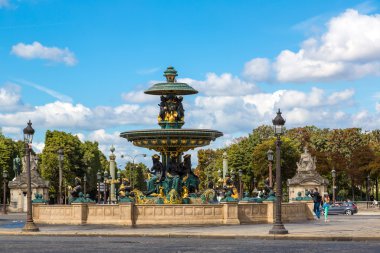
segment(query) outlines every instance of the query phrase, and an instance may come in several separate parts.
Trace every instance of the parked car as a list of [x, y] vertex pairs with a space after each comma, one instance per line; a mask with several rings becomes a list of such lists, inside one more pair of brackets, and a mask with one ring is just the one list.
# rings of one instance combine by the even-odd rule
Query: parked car
[[[352, 215], [358, 212], [358, 209], [354, 202], [336, 202], [335, 204], [331, 204], [328, 212], [329, 216], [331, 214], [341, 214]], [[323, 207], [321, 211], [321, 212], [323, 216]]]

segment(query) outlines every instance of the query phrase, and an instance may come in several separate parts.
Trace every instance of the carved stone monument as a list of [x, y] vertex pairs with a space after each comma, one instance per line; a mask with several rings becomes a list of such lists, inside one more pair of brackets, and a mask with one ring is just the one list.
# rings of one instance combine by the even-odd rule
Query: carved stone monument
[[[287, 182], [289, 191], [289, 200], [295, 200], [301, 197], [307, 199], [307, 195], [312, 189], [317, 188], [321, 195], [322, 194], [327, 193], [327, 188], [329, 181], [321, 176], [316, 170], [316, 158], [311, 156], [306, 147], [305, 146], [304, 152], [301, 156], [299, 162], [297, 162], [297, 174]], [[299, 197], [299, 191], [302, 194]]]
[[[11, 181], [7, 184], [10, 190], [10, 199], [9, 212], [26, 212], [27, 204], [27, 199], [26, 195], [27, 191], [27, 177], [25, 157], [23, 157], [22, 161], [23, 165], [22, 168], [22, 172], [18, 175]], [[32, 198], [33, 200], [37, 194], [42, 195], [42, 199], [48, 200], [49, 181], [42, 179], [37, 170], [37, 164], [34, 155], [31, 155], [30, 158], [31, 174], [31, 178]]]

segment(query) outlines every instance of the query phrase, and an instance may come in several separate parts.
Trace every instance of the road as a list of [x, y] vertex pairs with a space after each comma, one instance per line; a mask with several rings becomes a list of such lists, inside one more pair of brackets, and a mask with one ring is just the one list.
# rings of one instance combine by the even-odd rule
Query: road
[[62, 252], [70, 252], [74, 253], [93, 252], [111, 253], [116, 252], [131, 252], [135, 253], [142, 252], [146, 253], [157, 252], [216, 252], [220, 253], [225, 252], [288, 252], [292, 253], [303, 252], [313, 253], [328, 252], [353, 252], [357, 253], [380, 252], [380, 242], [334, 242], [322, 241], [266, 240], [228, 239], [205, 239], [183, 238], [174, 238], [122, 237], [65, 237], [1, 236], [0, 241], [1, 246], [0, 252], [31, 253]]

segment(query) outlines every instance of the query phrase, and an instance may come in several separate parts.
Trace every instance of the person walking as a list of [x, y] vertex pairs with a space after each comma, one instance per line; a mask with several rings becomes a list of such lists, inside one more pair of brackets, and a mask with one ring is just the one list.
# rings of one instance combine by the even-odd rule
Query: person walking
[[314, 205], [313, 210], [318, 220], [319, 218], [320, 220], [320, 208], [322, 199], [320, 194], [319, 193], [317, 188], [315, 188], [313, 192], [311, 194], [313, 198]]
[[328, 213], [330, 206], [330, 199], [328, 195], [325, 195], [323, 203], [324, 217], [324, 219], [325, 223], [329, 221], [328, 218]]

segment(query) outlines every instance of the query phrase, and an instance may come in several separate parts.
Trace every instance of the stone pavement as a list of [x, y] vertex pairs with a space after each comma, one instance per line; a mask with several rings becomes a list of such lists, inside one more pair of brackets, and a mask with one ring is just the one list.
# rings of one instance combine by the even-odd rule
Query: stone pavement
[[323, 219], [299, 223], [289, 223], [285, 224], [286, 229], [290, 232], [286, 235], [269, 235], [268, 232], [272, 226], [271, 224], [239, 225], [201, 226], [151, 227], [139, 227], [135, 228], [119, 226], [105, 225], [47, 225], [39, 224], [40, 232], [32, 233], [21, 232], [26, 216], [25, 214], [16, 214], [0, 215], [0, 235], [34, 235], [57, 236], [89, 236], [120, 237], [181, 237], [204, 238], [236, 238], [259, 239], [269, 239], [273, 240], [283, 239], [316, 240], [363, 241], [380, 241], [380, 212], [362, 211], [360, 214], [351, 216], [341, 215], [331, 215], [329, 222], [325, 223]]

